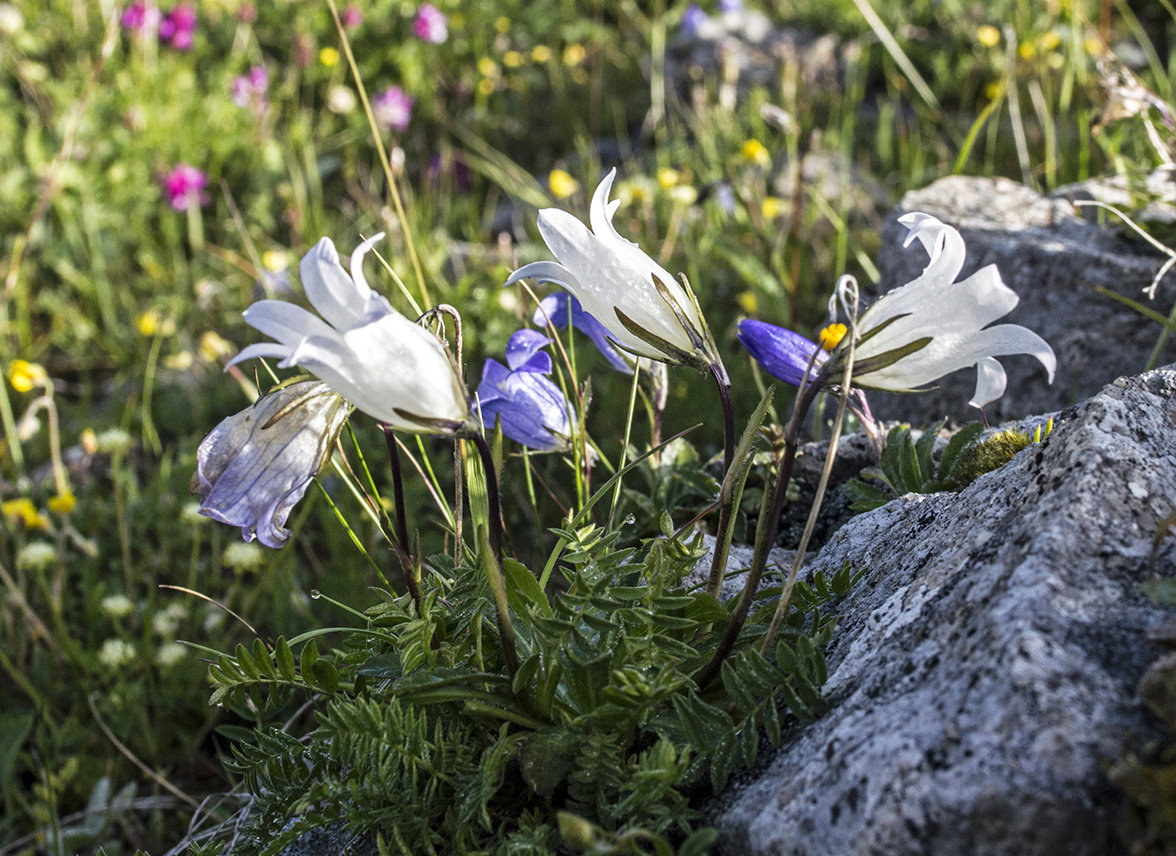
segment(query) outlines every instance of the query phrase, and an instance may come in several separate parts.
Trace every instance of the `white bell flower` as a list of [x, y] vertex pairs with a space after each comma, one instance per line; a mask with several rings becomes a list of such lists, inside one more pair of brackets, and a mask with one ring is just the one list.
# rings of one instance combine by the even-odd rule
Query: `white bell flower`
[[[1039, 359], [1053, 382], [1057, 359], [1052, 349], [1037, 333], [1016, 324], [988, 325], [1011, 311], [1019, 301], [1017, 294], [1004, 284], [995, 265], [988, 265], [961, 282], [955, 281], [964, 264], [965, 244], [958, 230], [925, 213], [905, 213], [898, 221], [910, 229], [903, 246], [918, 239], [931, 257], [920, 277], [884, 295], [864, 312], [857, 321], [853, 385], [888, 391], [912, 391], [951, 372], [974, 365], [977, 369], [977, 384], [970, 405], [980, 408], [1003, 395], [1007, 380], [1006, 373], [995, 357], [1024, 353]], [[835, 377], [837, 359], [832, 359], [825, 366]], [[837, 350], [844, 354], [845, 341]]]
[[593, 195], [590, 207], [591, 232], [580, 220], [559, 208], [542, 209], [538, 215], [538, 228], [546, 244], [560, 262], [540, 261], [523, 266], [511, 275], [505, 285], [527, 278], [556, 283], [574, 295], [588, 313], [603, 323], [611, 340], [631, 354], [674, 364], [688, 365], [704, 371], [718, 369], [725, 376], [717, 349], [692, 291], [632, 242], [619, 235], [611, 220], [621, 201], [608, 199], [616, 173], [615, 168], [602, 180]]
[[254, 357], [277, 357], [281, 368], [302, 366], [359, 409], [396, 430], [414, 433], [456, 433], [467, 421], [469, 404], [450, 354], [435, 335], [397, 312], [382, 295], [375, 293], [367, 284], [362, 271], [363, 255], [383, 236], [381, 232], [359, 245], [350, 257], [350, 277], [343, 268], [331, 239], [323, 237], [302, 260], [299, 273], [308, 298], [321, 317], [291, 303], [266, 299], [253, 304], [243, 313], [247, 323], [278, 341], [251, 345], [242, 350], [229, 365]]

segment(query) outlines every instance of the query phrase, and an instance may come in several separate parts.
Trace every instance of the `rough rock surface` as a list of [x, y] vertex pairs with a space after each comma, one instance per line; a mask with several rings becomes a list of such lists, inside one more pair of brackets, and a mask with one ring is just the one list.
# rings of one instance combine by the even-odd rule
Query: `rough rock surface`
[[1146, 741], [1156, 726], [1134, 695], [1135, 685], [1157, 652], [1147, 633], [1162, 623], [1166, 612], [1143, 596], [1140, 585], [1154, 572], [1176, 574], [1176, 536], [1164, 540], [1152, 555], [1157, 522], [1172, 511], [1176, 495], [1176, 366], [1110, 384], [1092, 399], [1060, 413], [1053, 434], [958, 494], [910, 495], [854, 519], [836, 533], [808, 568], [832, 573], [846, 561], [866, 572], [842, 605], [843, 623], [828, 654], [830, 675], [825, 691], [833, 707], [820, 721], [795, 729], [767, 767], [722, 794], [711, 808], [711, 820], [721, 830], [721, 853], [763, 856], [943, 855], [976, 854], [1099, 856], [1125, 852], [1116, 835], [1119, 795], [1106, 779], [1105, 766], [1129, 737]]
[[[1037, 360], [1024, 356], [1001, 358], [1009, 374], [1008, 392], [985, 410], [993, 423], [1031, 414], [1057, 410], [1089, 397], [1114, 378], [1142, 371], [1160, 332], [1159, 326], [1094, 289], [1104, 288], [1135, 300], [1148, 302], [1142, 291], [1150, 284], [1165, 258], [1145, 244], [1127, 240], [1119, 229], [1098, 226], [1077, 215], [1068, 200], [1048, 198], [1010, 180], [954, 176], [907, 194], [884, 226], [878, 261], [882, 277], [879, 294], [915, 279], [928, 261], [920, 247], [902, 248], [906, 230], [896, 222], [899, 214], [921, 210], [959, 228], [968, 249], [961, 279], [988, 264], [997, 264], [1005, 282], [1022, 298], [1018, 307], [998, 323], [1019, 323], [1037, 332], [1055, 349], [1060, 367], [1052, 387]], [[878, 418], [925, 425], [946, 415], [960, 421], [973, 421], [978, 413], [967, 405], [975, 386], [975, 372], [965, 369], [940, 380], [936, 389], [920, 396], [871, 393], [870, 405]], [[1176, 299], [1176, 271], [1162, 280], [1151, 307], [1166, 315]], [[1170, 347], [1161, 364], [1176, 359], [1176, 347]]]

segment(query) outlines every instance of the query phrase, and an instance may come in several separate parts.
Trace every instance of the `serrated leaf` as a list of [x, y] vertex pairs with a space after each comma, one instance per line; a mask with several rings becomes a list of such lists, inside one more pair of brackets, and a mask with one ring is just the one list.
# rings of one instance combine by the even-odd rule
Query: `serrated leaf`
[[552, 612], [551, 606], [536, 577], [525, 565], [509, 557], [503, 559], [502, 567], [509, 605], [520, 616], [526, 615], [526, 606], [534, 606], [545, 616], [550, 616]]

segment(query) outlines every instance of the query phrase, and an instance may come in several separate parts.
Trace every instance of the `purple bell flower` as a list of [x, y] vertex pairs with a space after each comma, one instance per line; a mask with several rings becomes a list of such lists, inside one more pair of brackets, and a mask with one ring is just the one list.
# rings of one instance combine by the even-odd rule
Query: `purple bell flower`
[[506, 349], [507, 367], [492, 358], [486, 360], [482, 380], [477, 391], [475, 407], [479, 409], [483, 424], [490, 429], [499, 421], [504, 435], [529, 448], [541, 451], [553, 451], [565, 448], [571, 435], [572, 409], [564, 394], [547, 376], [552, 370], [552, 358], [544, 349], [551, 341], [537, 330], [523, 329], [513, 335]]
[[801, 335], [787, 329], [753, 319], [740, 321], [738, 328], [738, 338], [753, 357], [769, 374], [786, 383], [796, 386], [800, 385], [813, 354], [817, 353], [813, 374], [819, 369], [820, 365], [828, 359], [828, 354], [820, 346]]
[[612, 343], [606, 327], [593, 316], [583, 309], [577, 298], [565, 292], [560, 291], [552, 294], [542, 300], [533, 317], [533, 323], [544, 328], [549, 323], [557, 329], [566, 329], [570, 324], [588, 336], [614, 369], [626, 374], [633, 374], [633, 357], [626, 358]]

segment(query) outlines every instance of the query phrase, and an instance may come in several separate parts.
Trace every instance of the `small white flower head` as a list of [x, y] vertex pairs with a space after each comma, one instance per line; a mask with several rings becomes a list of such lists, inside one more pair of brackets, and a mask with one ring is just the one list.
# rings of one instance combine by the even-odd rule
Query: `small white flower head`
[[152, 618], [152, 629], [158, 636], [169, 637], [174, 636], [183, 620], [187, 617], [187, 610], [182, 604], [174, 603], [163, 610], [156, 612]]
[[428, 434], [452, 434], [468, 426], [468, 399], [450, 355], [434, 334], [403, 316], [369, 287], [361, 269], [364, 256], [374, 243], [384, 236], [381, 232], [361, 244], [350, 256], [350, 274], [343, 268], [333, 243], [325, 237], [300, 261], [302, 285], [319, 316], [288, 302], [263, 299], [245, 310], [245, 321], [278, 342], [254, 344], [241, 351], [229, 365], [254, 357], [280, 357], [279, 367], [302, 366], [362, 411], [399, 431]]
[[208, 523], [210, 518], [203, 514], [201, 510], [201, 503], [197, 501], [193, 501], [185, 504], [181, 510], [180, 515], [181, 522], [193, 526], [201, 526]]
[[246, 541], [257, 538], [266, 546], [277, 549], [287, 542], [290, 532], [283, 527], [292, 508], [302, 498], [313, 479], [329, 461], [337, 437], [351, 411], [344, 401], [324, 384], [316, 381], [303, 381], [278, 386], [243, 411], [222, 421], [202, 442], [197, 452], [198, 466], [190, 487], [201, 495], [200, 513], [224, 523], [239, 526]]
[[125, 452], [133, 446], [133, 438], [125, 430], [114, 428], [98, 433], [95, 438], [95, 444], [98, 452], [108, 454], [116, 454]]
[[174, 641], [170, 641], [161, 645], [156, 653], [155, 662], [161, 669], [168, 669], [173, 667], [179, 663], [187, 657], [187, 651], [186, 646]]
[[[920, 277], [884, 295], [859, 316], [856, 326], [853, 384], [860, 387], [899, 392], [913, 391], [951, 372], [971, 366], [977, 367], [977, 384], [970, 404], [979, 408], [1003, 395], [1007, 379], [1004, 369], [994, 357], [1028, 353], [1040, 361], [1053, 382], [1057, 359], [1051, 347], [1038, 335], [1024, 326], [1009, 324], [987, 326], [1015, 308], [1020, 298], [1004, 283], [995, 265], [987, 265], [963, 281], [955, 282], [965, 259], [965, 246], [960, 232], [929, 215], [915, 212], [903, 215], [898, 221], [910, 229], [904, 247], [918, 239], [931, 258]], [[850, 340], [847, 335], [822, 371], [834, 378]]]
[[234, 542], [226, 547], [222, 554], [222, 565], [239, 574], [258, 571], [263, 566], [265, 559], [265, 554], [255, 543], [247, 542]]
[[113, 594], [102, 599], [100, 606], [103, 613], [110, 618], [116, 620], [121, 619], [131, 614], [135, 608], [133, 602], [126, 596], [122, 594]]
[[556, 283], [575, 296], [587, 312], [603, 323], [612, 341], [628, 352], [651, 359], [706, 370], [723, 367], [716, 346], [693, 293], [683, 278], [681, 282], [632, 242], [622, 237], [611, 222], [620, 200], [608, 201], [615, 174], [615, 168], [603, 179], [593, 195], [589, 211], [591, 230], [573, 215], [556, 208], [540, 210], [537, 224], [544, 241], [560, 262], [534, 262], [514, 271], [505, 284], [528, 278]]
[[57, 559], [57, 549], [52, 545], [42, 541], [33, 541], [24, 545], [18, 553], [16, 559], [16, 567], [22, 571], [35, 572], [42, 571], [53, 565]]
[[113, 670], [132, 662], [136, 656], [135, 647], [130, 643], [120, 638], [110, 638], [105, 641], [99, 653], [99, 660], [106, 667]]

